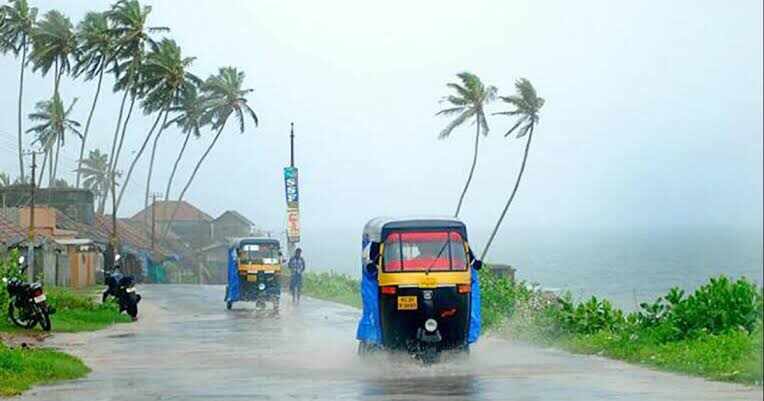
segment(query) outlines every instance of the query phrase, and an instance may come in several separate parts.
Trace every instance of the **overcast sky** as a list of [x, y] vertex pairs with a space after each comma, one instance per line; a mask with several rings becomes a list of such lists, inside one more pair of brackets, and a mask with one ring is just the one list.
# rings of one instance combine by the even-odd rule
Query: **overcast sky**
[[[435, 116], [448, 82], [465, 69], [510, 95], [516, 78], [528, 77], [547, 101], [535, 134], [523, 183], [497, 242], [508, 241], [527, 227], [554, 228], [669, 227], [688, 225], [762, 226], [762, 1], [671, 1], [614, 2], [610, 1], [459, 1], [156, 1], [149, 24], [168, 26], [186, 56], [197, 56], [192, 71], [205, 78], [220, 66], [234, 65], [247, 73], [246, 86], [255, 89], [249, 99], [261, 122], [241, 135], [230, 125], [186, 196], [188, 200], [214, 216], [227, 209], [237, 209], [265, 228], [284, 229], [285, 209], [282, 169], [288, 162], [288, 123], [295, 121], [303, 225], [307, 242], [326, 241], [320, 230], [331, 229], [357, 236], [366, 220], [376, 215], [452, 214], [471, 161], [473, 126], [456, 129], [449, 140], [438, 141], [437, 134], [448, 121]], [[476, 175], [465, 201], [463, 216], [481, 243], [503, 206], [520, 164], [524, 141], [502, 137], [512, 122], [501, 116], [490, 117], [491, 134], [483, 140]], [[0, 170], [17, 175], [15, 156], [17, 60], [5, 55], [0, 61]], [[89, 145], [108, 152], [119, 105], [119, 97], [107, 90], [96, 111]], [[162, 191], [182, 137], [174, 128], [163, 135], [153, 191]], [[87, 10], [108, 8], [110, 1], [32, 1], [42, 13], [55, 6], [77, 23]], [[95, 85], [63, 79], [61, 90], [65, 99], [79, 98], [74, 117], [84, 123]], [[35, 102], [51, 95], [52, 78], [27, 75], [24, 111], [30, 112]], [[151, 124], [151, 117], [139, 116], [131, 121], [122, 166], [123, 171]], [[122, 210], [130, 216], [142, 208], [147, 158], [139, 167]], [[212, 136], [208, 133], [193, 145], [182, 165], [178, 190]], [[73, 141], [67, 143], [62, 169], [72, 171], [78, 148]], [[501, 111], [504, 107], [496, 102], [489, 111]]]

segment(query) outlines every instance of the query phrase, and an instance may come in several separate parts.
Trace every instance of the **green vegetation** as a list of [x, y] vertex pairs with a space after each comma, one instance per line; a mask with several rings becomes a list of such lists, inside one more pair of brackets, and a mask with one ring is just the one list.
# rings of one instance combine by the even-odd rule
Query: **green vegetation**
[[[127, 315], [123, 315], [118, 312], [118, 308], [114, 302], [102, 304], [94, 302], [95, 293], [87, 291], [76, 291], [65, 288], [45, 288], [49, 304], [57, 310], [51, 317], [52, 331], [57, 332], [67, 332], [90, 331], [104, 328], [115, 323], [127, 322], [131, 320]], [[29, 331], [17, 327], [10, 323], [7, 314], [7, 307], [9, 299], [5, 286], [0, 286], [0, 332], [12, 332], [21, 333]], [[24, 280], [17, 264], [17, 253], [11, 253], [4, 260], [0, 259], [0, 277], [16, 277]], [[39, 327], [33, 330], [38, 331]]]
[[[652, 303], [643, 303], [638, 311], [626, 314], [606, 300], [593, 297], [581, 302], [574, 302], [568, 294], [559, 299], [523, 282], [514, 282], [487, 269], [480, 270], [483, 330], [546, 346], [559, 347], [576, 353], [595, 354], [670, 371], [702, 376], [709, 379], [761, 384], [764, 379], [762, 368], [764, 357], [763, 337], [764, 297], [761, 289], [745, 279], [734, 281], [722, 276], [713, 279], [688, 295], [677, 287]], [[361, 306], [358, 279], [333, 272], [305, 273], [303, 291], [305, 295], [357, 307]]]
[[[347, 275], [332, 271], [328, 272], [305, 272], [303, 276], [303, 294], [320, 299], [331, 301], [360, 308], [362, 304], [360, 294], [360, 285], [359, 281]], [[286, 282], [289, 282], [287, 277]]]
[[11, 348], [0, 343], [0, 396], [7, 396], [16, 395], [28, 389], [33, 385], [61, 380], [69, 380], [85, 376], [90, 370], [82, 361], [75, 357], [61, 352], [47, 349], [23, 348]]

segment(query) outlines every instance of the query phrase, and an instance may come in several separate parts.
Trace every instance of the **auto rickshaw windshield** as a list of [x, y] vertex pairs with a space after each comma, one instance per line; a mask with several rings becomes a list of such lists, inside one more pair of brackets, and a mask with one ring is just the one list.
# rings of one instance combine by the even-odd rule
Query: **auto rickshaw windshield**
[[278, 247], [272, 244], [245, 244], [241, 247], [240, 254], [241, 263], [267, 263], [270, 261], [279, 261], [279, 251]]
[[388, 235], [384, 243], [384, 271], [389, 272], [454, 271], [462, 271], [467, 268], [465, 246], [463, 239], [458, 232], [450, 231], [407, 231], [405, 232], [394, 232]]

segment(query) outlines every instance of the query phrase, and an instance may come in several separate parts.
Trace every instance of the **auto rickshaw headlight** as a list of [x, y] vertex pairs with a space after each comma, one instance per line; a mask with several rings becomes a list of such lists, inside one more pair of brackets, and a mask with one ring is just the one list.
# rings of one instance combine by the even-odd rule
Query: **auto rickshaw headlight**
[[267, 286], [263, 283], [261, 283], [258, 285], [258, 289], [260, 290], [264, 290], [266, 287]]
[[431, 319], [426, 320], [425, 325], [424, 325], [426, 330], [429, 332], [433, 332], [437, 329], [438, 325], [437, 321], [435, 319], [429, 318]]

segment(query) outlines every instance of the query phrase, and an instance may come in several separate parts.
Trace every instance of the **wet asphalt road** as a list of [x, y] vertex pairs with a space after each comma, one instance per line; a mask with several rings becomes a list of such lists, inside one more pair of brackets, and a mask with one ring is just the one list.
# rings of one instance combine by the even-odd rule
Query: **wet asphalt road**
[[225, 311], [222, 286], [167, 286], [140, 286], [144, 299], [139, 323], [119, 325], [99, 332], [55, 336], [50, 343], [83, 358], [94, 371], [84, 379], [33, 388], [18, 400], [131, 400], [542, 400], [762, 400], [762, 389], [722, 383], [657, 372], [597, 357], [577, 356], [553, 350], [544, 350], [490, 338], [482, 338], [467, 360], [453, 360], [429, 367], [424, 367], [404, 356], [383, 355], [368, 361], [360, 361], [355, 354], [355, 326], [359, 312], [355, 309], [317, 300], [305, 299], [298, 309], [284, 303], [280, 319], [258, 318], [248, 303], [236, 304], [233, 311]]

